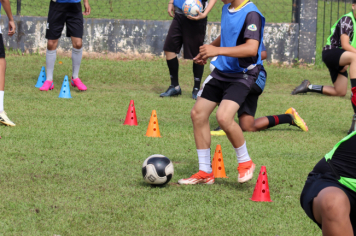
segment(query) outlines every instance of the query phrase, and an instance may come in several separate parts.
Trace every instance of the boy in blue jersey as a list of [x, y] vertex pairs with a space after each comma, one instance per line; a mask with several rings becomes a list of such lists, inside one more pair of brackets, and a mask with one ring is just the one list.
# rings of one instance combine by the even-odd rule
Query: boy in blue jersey
[[211, 139], [209, 123], [209, 116], [218, 104], [220, 103], [216, 116], [220, 127], [224, 130], [236, 153], [238, 164], [238, 182], [243, 183], [250, 180], [253, 176], [255, 165], [252, 161], [248, 153], [245, 140], [240, 126], [234, 121], [234, 117], [250, 92], [258, 76], [262, 62], [261, 57], [263, 33], [265, 23], [265, 19], [254, 4], [247, 0], [222, 0], [225, 5], [222, 7], [221, 26], [221, 35], [209, 45], [204, 45], [200, 47], [199, 54], [194, 58], [194, 62], [202, 65], [206, 64], [208, 58], [217, 56], [217, 59], [211, 63], [216, 67], [206, 80], [203, 89], [199, 91], [197, 100], [191, 112], [195, 139], [199, 162], [199, 172], [186, 179], [182, 179], [177, 182], [180, 184], [213, 184], [215, 180], [212, 172], [211, 165], [210, 149]]
[[[185, 0], [170, 0], [168, 4], [168, 14], [172, 17], [174, 17], [166, 38], [163, 50], [164, 50], [170, 75], [171, 84], [166, 91], [159, 96], [162, 97], [167, 97], [181, 95], [181, 89], [179, 85], [178, 78], [179, 63], [178, 60], [177, 55], [180, 51], [183, 44], [184, 50], [183, 54], [185, 59], [193, 59], [199, 52], [199, 47], [203, 45], [206, 31], [207, 19], [208, 14], [213, 7], [217, 0], [210, 0], [208, 4], [206, 0], [196, 0], [200, 1], [205, 9], [203, 12], [199, 12], [198, 16], [195, 17], [187, 16], [183, 13], [182, 8]], [[196, 99], [199, 89], [204, 69], [204, 65], [201, 65], [193, 63], [194, 85], [191, 98]]]
[[[267, 73], [262, 64], [261, 69], [257, 79], [250, 92], [246, 98], [244, 102], [238, 111], [239, 124], [242, 130], [248, 132], [254, 132], [263, 130], [282, 124], [287, 124], [291, 125], [296, 126], [304, 131], [308, 131], [308, 127], [306, 125], [304, 121], [299, 115], [297, 111], [293, 108], [289, 108], [284, 114], [269, 116], [262, 117], [255, 119], [255, 113], [256, 113], [259, 96], [261, 95], [265, 87], [267, 77]], [[211, 130], [211, 135], [219, 136], [226, 135], [224, 131], [219, 127], [218, 127], [212, 131]], [[261, 59], [264, 60], [267, 58], [267, 53], [264, 44], [262, 43]]]
[[[1, 123], [8, 126], [15, 126], [15, 123], [14, 123], [8, 118], [6, 113], [4, 110], [4, 96], [5, 78], [6, 64], [5, 55], [5, 51], [2, 34], [0, 27], [0, 123]], [[0, 0], [0, 10], [2, 5], [7, 15], [9, 23], [8, 24], [8, 35], [11, 36], [15, 34], [16, 28], [13, 18], [10, 5], [9, 0]]]
[[78, 77], [80, 67], [82, 58], [82, 48], [83, 26], [83, 15], [90, 15], [91, 9], [88, 0], [83, 0], [85, 11], [83, 14], [82, 11], [81, 0], [51, 0], [49, 9], [46, 33], [46, 38], [48, 39], [46, 55], [46, 80], [40, 90], [43, 91], [51, 90], [54, 88], [53, 77], [53, 73], [56, 57], [58, 41], [61, 36], [64, 25], [66, 23], [66, 36], [71, 38], [73, 47], [72, 52], [72, 75], [71, 82], [72, 86], [76, 87], [81, 91], [87, 90], [87, 88]]

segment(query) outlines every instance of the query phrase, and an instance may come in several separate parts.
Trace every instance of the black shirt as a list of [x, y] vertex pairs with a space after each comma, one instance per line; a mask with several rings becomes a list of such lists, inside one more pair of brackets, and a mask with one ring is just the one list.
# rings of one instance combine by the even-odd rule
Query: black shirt
[[[356, 134], [349, 139], [340, 144], [340, 145], [336, 150], [331, 160], [332, 165], [337, 173], [341, 176], [349, 178], [353, 178], [356, 179]], [[333, 173], [329, 165], [323, 157], [316, 165], [311, 173], [311, 174], [316, 173], [323, 173], [321, 174], [328, 173]]]
[[82, 7], [81, 2], [75, 3], [59, 3], [51, 1], [50, 2], [50, 9], [57, 11], [68, 12], [80, 12], [82, 11]]
[[335, 28], [335, 30], [330, 40], [330, 45], [326, 45], [323, 49], [323, 50], [327, 50], [341, 47], [341, 35], [344, 34], [348, 35], [351, 43], [353, 39], [353, 33], [354, 35], [353, 28], [353, 23], [351, 18], [347, 16], [343, 16], [338, 23]]
[[[236, 43], [236, 46], [243, 45], [246, 41], [246, 39], [254, 39], [260, 42], [262, 22], [261, 16], [256, 12], [251, 12], [247, 14], [247, 15], [239, 36]], [[211, 74], [213, 77], [223, 81], [231, 81], [231, 79], [243, 77], [244, 73], [224, 73], [215, 69]], [[243, 58], [239, 58], [239, 63], [241, 67], [246, 68], [252, 64], [257, 63], [258, 56]], [[260, 70], [260, 66], [256, 66], [254, 69], [247, 71], [246, 75], [251, 75], [257, 78], [258, 74]], [[255, 25], [258, 30], [253, 30], [255, 29], [248, 26]]]

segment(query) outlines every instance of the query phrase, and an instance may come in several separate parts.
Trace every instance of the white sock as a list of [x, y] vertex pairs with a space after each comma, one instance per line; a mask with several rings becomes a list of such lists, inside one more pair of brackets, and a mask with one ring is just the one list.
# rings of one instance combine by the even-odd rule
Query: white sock
[[78, 78], [79, 72], [80, 67], [82, 59], [82, 48], [80, 49], [72, 48], [72, 75], [73, 79], [74, 79]]
[[212, 172], [211, 163], [210, 148], [208, 149], [197, 149], [197, 151], [199, 162], [199, 170], [203, 171], [210, 174]]
[[53, 81], [53, 74], [56, 58], [56, 50], [48, 50], [47, 48], [46, 55], [46, 80]]
[[238, 163], [242, 163], [250, 161], [251, 159], [248, 153], [246, 145], [246, 140], [245, 142], [242, 146], [238, 148], [234, 148], [237, 156], [237, 159]]
[[1, 113], [4, 109], [4, 104], [3, 106], [4, 102], [4, 91], [0, 91], [0, 111]]

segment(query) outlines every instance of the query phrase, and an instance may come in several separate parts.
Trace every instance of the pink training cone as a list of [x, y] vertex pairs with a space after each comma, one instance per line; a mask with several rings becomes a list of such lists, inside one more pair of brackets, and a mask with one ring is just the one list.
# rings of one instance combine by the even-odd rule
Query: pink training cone
[[130, 100], [130, 102], [127, 113], [126, 118], [124, 124], [125, 125], [136, 126], [138, 125], [137, 120], [135, 109], [134, 102], [134, 100]]

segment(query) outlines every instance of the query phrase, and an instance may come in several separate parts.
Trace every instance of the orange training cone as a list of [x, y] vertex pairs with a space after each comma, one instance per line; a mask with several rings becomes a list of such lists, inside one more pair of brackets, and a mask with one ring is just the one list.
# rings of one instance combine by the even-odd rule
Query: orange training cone
[[146, 135], [146, 136], [151, 137], [161, 137], [158, 122], [157, 115], [155, 110], [153, 110], [151, 116], [147, 130]]
[[214, 154], [212, 167], [214, 176], [216, 178], [229, 178], [226, 176], [225, 169], [223, 160], [222, 149], [221, 151], [221, 146], [219, 143], [216, 147], [215, 153]]
[[137, 120], [135, 109], [134, 102], [134, 100], [131, 100], [129, 105], [126, 117], [124, 124], [125, 125], [136, 126], [138, 125]]
[[266, 168], [265, 166], [262, 166], [257, 180], [255, 188], [253, 194], [252, 198], [249, 198], [253, 201], [266, 202], [272, 202], [271, 198], [270, 200], [270, 195], [268, 183]]

